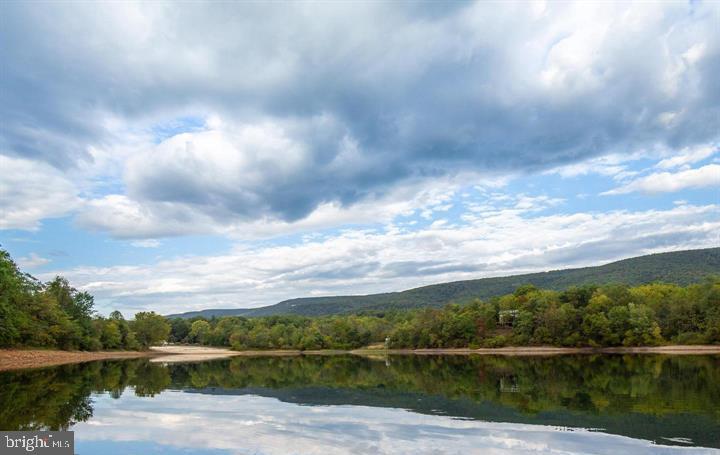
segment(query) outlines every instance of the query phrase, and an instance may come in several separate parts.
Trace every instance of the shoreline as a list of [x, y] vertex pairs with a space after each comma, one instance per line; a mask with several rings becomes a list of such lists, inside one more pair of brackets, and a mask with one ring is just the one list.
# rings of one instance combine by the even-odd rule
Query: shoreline
[[618, 347], [605, 347], [601, 348], [583, 347], [566, 347], [536, 346], [469, 349], [471, 348], [449, 348], [413, 349], [358, 349], [350, 352], [359, 354], [376, 353], [384, 353], [400, 355], [490, 355], [517, 356], [542, 356], [576, 354], [650, 354], [685, 355], [720, 354], [720, 345], [669, 345], [664, 346]]
[[351, 350], [256, 350], [234, 351], [229, 349], [197, 346], [173, 346], [151, 347], [149, 351], [71, 351], [28, 349], [0, 349], [0, 371], [30, 369], [102, 360], [141, 358], [150, 358], [151, 362], [160, 363], [198, 362], [240, 356], [249, 357], [323, 355], [327, 356], [348, 354], [363, 356], [392, 355], [489, 355], [512, 356], [535, 356], [621, 354], [703, 355], [720, 355], [720, 345], [670, 345], [650, 347], [632, 347], [580, 348], [543, 346], [486, 348], [391, 349], [363, 348]]
[[69, 364], [81, 363], [100, 360], [121, 359], [148, 357], [156, 355], [151, 351], [73, 351], [30, 349], [0, 349], [0, 371], [4, 371], [30, 369]]
[[597, 348], [583, 347], [577, 348], [569, 347], [536, 346], [470, 349], [466, 348], [403, 349], [363, 348], [348, 350], [302, 350], [286, 349], [262, 350], [248, 350], [236, 351], [224, 348], [188, 346], [167, 346], [150, 348], [155, 352], [163, 355], [152, 359], [153, 362], [171, 362], [211, 360], [216, 358], [241, 356], [250, 357], [273, 356], [327, 355], [341, 355], [345, 354], [360, 355], [489, 355], [516, 356], [545, 356], [582, 354], [586, 355], [599, 354], [653, 354], [676, 355], [709, 355], [720, 354], [720, 345], [678, 345], [635, 347], [613, 347]]

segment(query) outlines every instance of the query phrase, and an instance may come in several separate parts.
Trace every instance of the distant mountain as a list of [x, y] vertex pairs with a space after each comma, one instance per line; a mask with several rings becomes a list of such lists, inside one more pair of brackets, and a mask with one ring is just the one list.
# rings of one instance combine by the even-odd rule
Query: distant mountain
[[207, 318], [225, 316], [264, 316], [286, 314], [313, 316], [359, 312], [428, 307], [439, 307], [453, 301], [459, 302], [474, 298], [485, 299], [511, 293], [520, 285], [531, 284], [544, 289], [562, 290], [572, 286], [591, 284], [621, 283], [631, 285], [659, 282], [687, 285], [701, 280], [708, 275], [720, 275], [720, 248], [689, 250], [655, 254], [626, 259], [599, 266], [499, 277], [443, 283], [397, 292], [357, 296], [339, 296], [290, 299], [270, 306], [251, 309], [211, 309], [175, 314], [167, 317], [191, 318], [199, 316]]

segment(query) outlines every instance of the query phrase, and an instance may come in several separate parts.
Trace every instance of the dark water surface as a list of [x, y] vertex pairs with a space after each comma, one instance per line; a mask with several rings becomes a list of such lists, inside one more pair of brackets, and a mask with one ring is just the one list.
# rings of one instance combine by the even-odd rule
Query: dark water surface
[[206, 362], [164, 365], [143, 359], [98, 362], [0, 374], [0, 430], [74, 429], [77, 454], [195, 453], [199, 454], [252, 453], [601, 453], [720, 453], [720, 356], [605, 355], [597, 356], [513, 357], [475, 356], [395, 356], [371, 358], [343, 356], [233, 358]]

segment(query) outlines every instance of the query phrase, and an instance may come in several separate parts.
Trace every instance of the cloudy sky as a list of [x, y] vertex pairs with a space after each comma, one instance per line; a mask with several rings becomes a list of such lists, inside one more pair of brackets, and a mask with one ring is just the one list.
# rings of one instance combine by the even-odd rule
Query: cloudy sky
[[595, 264], [647, 253], [720, 245], [720, 3], [716, 2], [340, 2], [246, 3], [8, 2], [0, 5], [0, 242], [24, 269], [45, 280], [59, 273], [95, 295], [100, 312], [152, 309], [164, 313], [212, 307], [257, 307], [293, 297], [390, 291], [446, 281]]

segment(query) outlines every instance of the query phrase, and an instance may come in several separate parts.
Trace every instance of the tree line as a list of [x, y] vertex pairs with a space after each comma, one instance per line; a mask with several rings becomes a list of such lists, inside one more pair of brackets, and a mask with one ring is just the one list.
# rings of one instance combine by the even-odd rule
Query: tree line
[[126, 320], [119, 311], [114, 311], [106, 318], [95, 313], [93, 296], [72, 287], [66, 279], [58, 277], [44, 284], [30, 275], [21, 272], [6, 250], [0, 250], [0, 347], [36, 347], [75, 350], [125, 349], [130, 350], [144, 349], [153, 344], [166, 340], [170, 332], [170, 326], [165, 318], [152, 312], [138, 312], [132, 320]]
[[482, 301], [477, 299], [467, 302], [450, 304], [441, 309], [427, 309], [316, 317], [292, 316], [196, 318], [171, 320], [170, 341], [230, 347], [234, 349], [353, 349], [379, 343], [391, 348], [465, 348], [546, 345], [575, 347], [646, 346], [666, 344], [706, 344], [720, 343], [720, 277], [709, 277], [701, 283], [685, 286], [658, 283], [632, 287], [619, 285], [573, 287], [561, 292], [539, 289], [531, 285], [520, 286], [514, 293]]
[[646, 346], [665, 344], [720, 344], [720, 277], [709, 277], [700, 283], [686, 286], [658, 283], [637, 286], [613, 285], [572, 287], [562, 292], [540, 289], [532, 285], [520, 286], [514, 293], [485, 300], [476, 299], [447, 305], [440, 309], [374, 311], [357, 314], [312, 317], [291, 315], [282, 316], [167, 319], [152, 312], [138, 312], [132, 320], [126, 320], [118, 310], [103, 318], [95, 312], [93, 295], [76, 290], [62, 276], [44, 283], [19, 270], [6, 251], [0, 249], [0, 347], [43, 347], [69, 350], [142, 349], [164, 341], [230, 347], [237, 350], [296, 349], [302, 350], [351, 349], [380, 344], [389, 348], [465, 348], [544, 345], [575, 347]]

